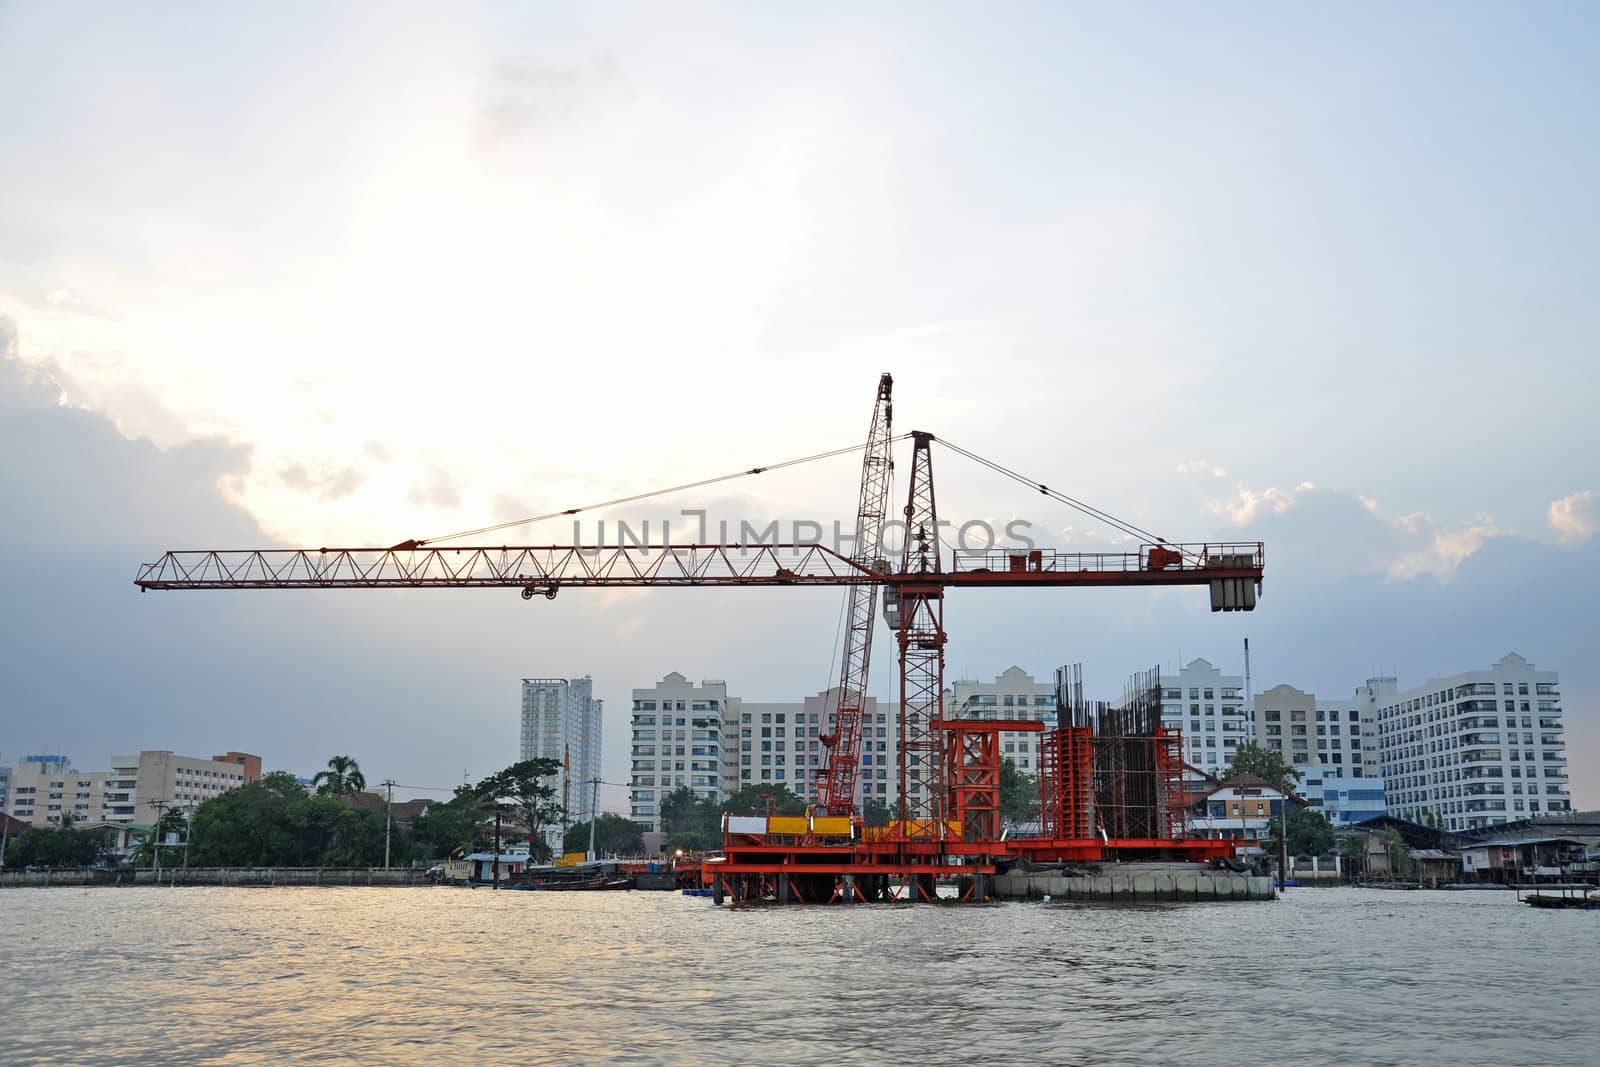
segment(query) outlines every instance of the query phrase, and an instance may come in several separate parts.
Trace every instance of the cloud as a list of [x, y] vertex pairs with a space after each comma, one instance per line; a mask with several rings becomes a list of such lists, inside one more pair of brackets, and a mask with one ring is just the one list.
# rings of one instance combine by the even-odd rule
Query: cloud
[[111, 313], [87, 301], [77, 292], [64, 286], [60, 286], [46, 293], [44, 297], [44, 304], [54, 311], [71, 313], [109, 319], [116, 318]]
[[1558, 533], [1563, 544], [1585, 540], [1600, 529], [1600, 499], [1593, 490], [1583, 490], [1554, 501], [1548, 506], [1547, 517], [1550, 527]]
[[1421, 511], [1391, 517], [1372, 497], [1321, 488], [1305, 480], [1290, 488], [1268, 487], [1259, 490], [1237, 484], [1234, 498], [1211, 503], [1210, 511], [1268, 541], [1270, 556], [1311, 563], [1335, 574], [1379, 572], [1390, 580], [1406, 580], [1426, 574], [1447, 582], [1464, 561], [1491, 539], [1508, 535], [1489, 514], [1480, 514], [1460, 526], [1443, 525]]
[[1217, 477], [1226, 477], [1226, 469], [1207, 460], [1202, 459], [1180, 462], [1175, 469], [1181, 474], [1205, 474]]
[[1236, 486], [1235, 500], [1215, 502], [1209, 506], [1212, 513], [1228, 516], [1238, 526], [1249, 526], [1265, 514], [1281, 514], [1294, 507], [1302, 493], [1316, 489], [1316, 485], [1308, 480], [1288, 489], [1271, 487], [1258, 491], [1252, 490], [1241, 484]]
[[292, 463], [278, 472], [279, 481], [287, 488], [303, 493], [315, 493], [321, 501], [331, 501], [350, 496], [367, 481], [367, 473], [352, 465], [336, 472], [313, 474], [302, 463]]
[[459, 507], [461, 499], [459, 489], [453, 478], [441, 468], [429, 466], [421, 479], [413, 485], [407, 497], [414, 505], [444, 509], [454, 509]]
[[592, 114], [632, 98], [611, 55], [600, 52], [584, 63], [558, 64], [540, 57], [526, 56], [500, 63], [489, 79], [486, 97], [473, 122], [472, 144], [479, 153], [489, 153], [529, 136], [572, 128]]

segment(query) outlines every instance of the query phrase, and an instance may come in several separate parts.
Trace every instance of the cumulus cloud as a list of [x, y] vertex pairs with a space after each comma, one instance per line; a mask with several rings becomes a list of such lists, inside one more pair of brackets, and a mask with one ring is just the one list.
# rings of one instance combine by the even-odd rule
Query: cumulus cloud
[[1226, 469], [1207, 460], [1201, 459], [1181, 462], [1176, 467], [1177, 472], [1181, 474], [1203, 474], [1218, 477], [1225, 477], [1227, 473]]
[[1240, 484], [1236, 486], [1236, 495], [1233, 500], [1215, 502], [1210, 505], [1210, 510], [1215, 514], [1225, 515], [1238, 526], [1247, 526], [1267, 514], [1282, 514], [1295, 506], [1302, 494], [1316, 489], [1316, 485], [1308, 480], [1288, 489], [1270, 487], [1257, 491]]
[[1457, 526], [1446, 525], [1421, 512], [1391, 515], [1372, 497], [1321, 488], [1308, 480], [1287, 488], [1271, 486], [1259, 490], [1238, 484], [1233, 498], [1212, 503], [1209, 509], [1237, 526], [1284, 546], [1271, 554], [1305, 562], [1340, 573], [1381, 573], [1391, 580], [1404, 580], [1427, 574], [1444, 581], [1452, 579], [1460, 565], [1491, 539], [1509, 534], [1487, 513]]
[[1551, 528], [1556, 531], [1563, 543], [1571, 543], [1587, 539], [1600, 529], [1600, 499], [1593, 490], [1583, 490], [1551, 502], [1547, 511], [1547, 519]]

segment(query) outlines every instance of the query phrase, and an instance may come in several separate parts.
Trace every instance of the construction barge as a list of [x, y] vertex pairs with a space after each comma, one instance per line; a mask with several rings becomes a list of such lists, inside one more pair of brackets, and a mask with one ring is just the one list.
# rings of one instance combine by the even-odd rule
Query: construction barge
[[[1181, 735], [1160, 725], [1161, 689], [1159, 671], [1143, 672], [1132, 679], [1121, 704], [1083, 701], [1080, 669], [1072, 667], [1057, 672], [1058, 727], [1048, 730], [1040, 720], [940, 718], [933, 725], [944, 740], [938, 764], [943, 789], [920, 803], [936, 817], [891, 819], [886, 826], [868, 826], [852, 815], [725, 816], [723, 854], [702, 861], [702, 878], [715, 901], [739, 904], [767, 900], [780, 903], [933, 902], [940, 900], [980, 903], [995, 899], [1051, 899], [1119, 901], [1272, 899], [1272, 879], [1249, 873], [1234, 861], [1236, 840], [1190, 837], [1186, 830]], [[1003, 824], [1000, 805], [1001, 736], [1022, 732], [1043, 733], [1038, 822], [1022, 834]], [[954, 898], [938, 894], [939, 883], [955, 883]]]

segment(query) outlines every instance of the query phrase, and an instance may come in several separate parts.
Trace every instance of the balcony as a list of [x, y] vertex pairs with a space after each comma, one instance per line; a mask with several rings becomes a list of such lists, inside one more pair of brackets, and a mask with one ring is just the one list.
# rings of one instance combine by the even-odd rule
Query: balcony
[[1480, 749], [1464, 752], [1461, 756], [1461, 762], [1464, 764], [1490, 762], [1500, 762], [1503, 758], [1501, 751], [1497, 749], [1484, 750]]

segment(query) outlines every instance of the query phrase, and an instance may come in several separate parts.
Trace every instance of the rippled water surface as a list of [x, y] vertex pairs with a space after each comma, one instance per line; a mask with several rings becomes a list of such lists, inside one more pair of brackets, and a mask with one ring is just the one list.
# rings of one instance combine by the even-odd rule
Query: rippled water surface
[[357, 1064], [644, 1063], [1387, 1063], [1600, 1064], [1600, 912], [1535, 912], [1507, 894], [1300, 890], [1275, 903], [1121, 907], [1019, 904], [986, 907], [715, 908], [710, 901], [662, 893], [548, 894], [435, 889], [97, 889], [0, 890], [0, 933], [6, 956], [0, 991], [0, 1063], [256, 1064], [314, 1060]]

